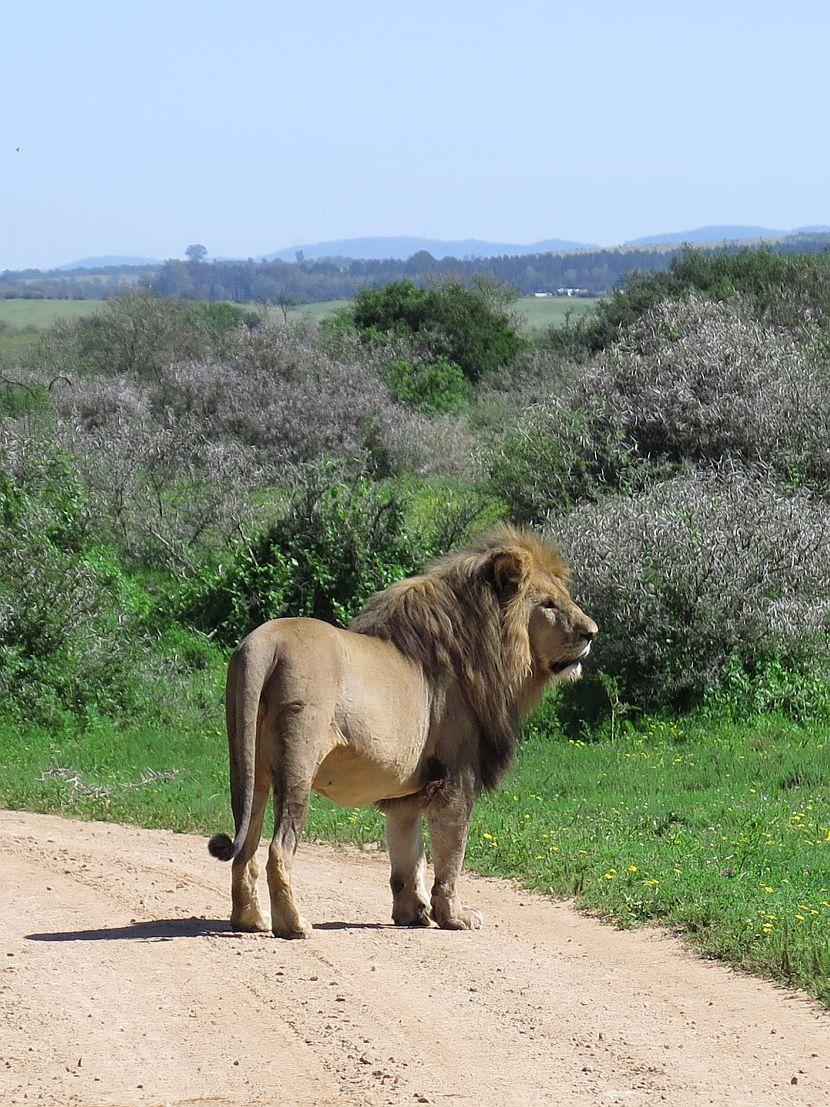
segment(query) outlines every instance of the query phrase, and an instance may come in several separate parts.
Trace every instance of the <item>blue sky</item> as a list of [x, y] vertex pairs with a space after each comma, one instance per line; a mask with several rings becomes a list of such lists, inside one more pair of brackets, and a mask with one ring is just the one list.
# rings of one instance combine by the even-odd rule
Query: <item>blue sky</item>
[[830, 221], [829, 73], [830, 5], [826, 1], [658, 3], [469, 2], [465, 0], [297, 4], [224, 0], [61, 0], [6, 2], [0, 22], [0, 267], [42, 266], [98, 254], [180, 255], [188, 242], [201, 241], [215, 254], [247, 257], [301, 242], [360, 235], [401, 234], [527, 242], [550, 236], [611, 244], [643, 234], [723, 222], [785, 227]]

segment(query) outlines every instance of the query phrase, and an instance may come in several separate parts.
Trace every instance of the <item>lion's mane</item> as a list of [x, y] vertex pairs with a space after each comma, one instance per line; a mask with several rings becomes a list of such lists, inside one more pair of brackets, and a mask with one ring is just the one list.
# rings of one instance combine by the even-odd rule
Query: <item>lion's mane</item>
[[483, 537], [476, 543], [431, 564], [424, 574], [396, 583], [372, 597], [352, 623], [350, 630], [390, 641], [409, 658], [423, 666], [428, 678], [436, 680], [450, 673], [455, 676], [480, 728], [479, 774], [484, 788], [494, 789], [513, 761], [518, 737], [520, 691], [532, 668], [526, 602], [531, 573], [535, 568], [568, 582], [568, 568], [558, 551], [528, 533], [505, 527]]

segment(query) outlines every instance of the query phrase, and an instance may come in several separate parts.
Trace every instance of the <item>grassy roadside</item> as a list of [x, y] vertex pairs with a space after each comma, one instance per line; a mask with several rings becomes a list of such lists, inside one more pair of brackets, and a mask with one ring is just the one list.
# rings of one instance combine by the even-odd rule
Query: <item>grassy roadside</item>
[[[806, 989], [830, 1006], [830, 727], [804, 727], [770, 716], [739, 725], [722, 719], [641, 720], [620, 738], [587, 743], [563, 738], [549, 712], [529, 726], [517, 768], [502, 791], [479, 802], [470, 838], [467, 865], [479, 873], [517, 876], [530, 887], [557, 896], [573, 896], [580, 907], [595, 909], [624, 926], [651, 920], [682, 929], [699, 951]], [[207, 673], [210, 717], [124, 723], [103, 722], [69, 733], [0, 724], [0, 800], [5, 806], [208, 833], [230, 828], [225, 741], [221, 723], [221, 671]], [[315, 796], [307, 834], [333, 842], [382, 841], [383, 818], [375, 809], [342, 810]]]

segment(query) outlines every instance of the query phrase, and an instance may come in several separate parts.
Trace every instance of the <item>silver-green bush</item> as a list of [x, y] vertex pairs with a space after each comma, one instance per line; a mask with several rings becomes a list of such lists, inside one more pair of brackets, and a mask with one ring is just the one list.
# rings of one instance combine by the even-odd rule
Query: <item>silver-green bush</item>
[[830, 374], [807, 323], [800, 338], [759, 322], [739, 304], [691, 299], [661, 302], [621, 334], [619, 340], [592, 361], [566, 397], [555, 396], [531, 405], [508, 425], [491, 454], [489, 468], [494, 483], [518, 519], [541, 522], [568, 509], [572, 502], [596, 498], [609, 489], [629, 491], [695, 467], [724, 463], [771, 470], [788, 483], [808, 486], [825, 496], [830, 488]]
[[698, 701], [719, 684], [725, 667], [737, 663], [750, 675], [774, 662], [799, 671], [827, 661], [830, 624], [830, 511], [826, 504], [767, 477], [725, 471], [702, 473], [661, 482], [634, 497], [608, 496], [597, 503], [582, 505], [556, 524], [556, 535], [574, 565], [576, 595], [600, 625], [596, 663], [618, 680], [623, 696], [641, 707], [682, 706]]
[[721, 303], [691, 297], [677, 302], [665, 301], [654, 307], [590, 365], [571, 397], [570, 405], [587, 411], [595, 441], [622, 436], [641, 457], [673, 464], [729, 461], [770, 466], [788, 481], [819, 483], [830, 481], [830, 375], [826, 365], [810, 354], [808, 343], [795, 341], [792, 335], [757, 322], [738, 302]]

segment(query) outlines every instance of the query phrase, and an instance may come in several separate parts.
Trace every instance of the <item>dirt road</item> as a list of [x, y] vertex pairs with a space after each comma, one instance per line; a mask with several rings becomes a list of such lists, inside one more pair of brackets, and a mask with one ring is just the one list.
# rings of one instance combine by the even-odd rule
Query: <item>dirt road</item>
[[830, 1103], [830, 1017], [773, 986], [696, 958], [661, 933], [622, 933], [501, 881], [466, 878], [467, 899], [486, 912], [485, 929], [475, 933], [399, 930], [387, 925], [390, 906], [384, 857], [306, 845], [297, 857], [297, 878], [304, 911], [317, 927], [310, 942], [288, 942], [227, 931], [229, 869], [209, 857], [202, 838], [2, 811], [0, 829], [3, 851], [0, 917], [0, 1102], [34, 1104], [273, 1105], [304, 1107], [433, 1103], [457, 1107], [539, 1105], [781, 1105]]

